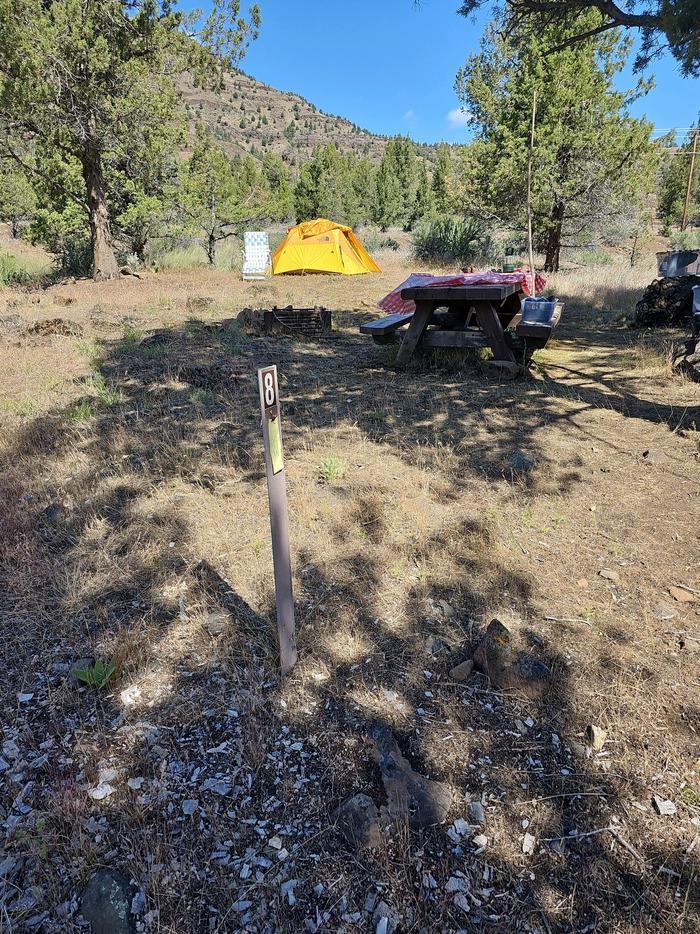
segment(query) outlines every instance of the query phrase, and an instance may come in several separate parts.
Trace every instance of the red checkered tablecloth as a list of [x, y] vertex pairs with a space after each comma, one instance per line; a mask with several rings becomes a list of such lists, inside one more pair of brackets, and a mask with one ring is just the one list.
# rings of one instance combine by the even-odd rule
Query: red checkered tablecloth
[[[495, 284], [518, 284], [525, 295], [530, 293], [530, 275], [520, 269], [510, 273], [486, 272], [440, 276], [423, 273], [413, 273], [402, 283], [379, 302], [379, 307], [388, 314], [408, 314], [415, 311], [415, 303], [411, 301], [404, 301], [401, 297], [402, 289], [421, 287], [474, 285]], [[536, 290], [539, 295], [546, 284], [546, 280], [536, 274]]]

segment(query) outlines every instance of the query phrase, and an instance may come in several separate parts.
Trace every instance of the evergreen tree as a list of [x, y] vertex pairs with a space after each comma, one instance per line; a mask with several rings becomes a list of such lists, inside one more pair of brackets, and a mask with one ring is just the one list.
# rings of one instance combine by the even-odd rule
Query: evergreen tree
[[12, 236], [18, 238], [23, 225], [29, 222], [33, 216], [37, 206], [37, 201], [35, 192], [25, 173], [16, 166], [15, 162], [10, 164], [0, 164], [0, 220], [9, 223]]
[[297, 220], [300, 221], [323, 217], [353, 226], [358, 222], [361, 212], [352, 180], [353, 168], [352, 157], [345, 157], [333, 143], [315, 148], [312, 158], [301, 166], [299, 178], [294, 190], [294, 202]]
[[239, 235], [246, 226], [267, 216], [269, 208], [264, 187], [255, 167], [255, 161], [248, 155], [234, 163], [230, 162], [220, 148], [219, 149], [199, 126], [192, 154], [184, 166], [180, 200], [180, 210], [185, 228], [197, 236], [205, 250], [210, 266], [215, 264], [218, 244], [229, 237]]
[[432, 181], [432, 192], [436, 212], [443, 215], [454, 213], [455, 208], [451, 200], [452, 165], [450, 149], [447, 144], [441, 144], [438, 149], [438, 158]]
[[627, 116], [626, 106], [649, 88], [641, 80], [633, 92], [616, 91], [613, 80], [627, 60], [631, 45], [616, 32], [597, 35], [553, 53], [551, 49], [566, 42], [571, 28], [528, 19], [515, 25], [509, 34], [498, 21], [488, 29], [479, 54], [471, 57], [457, 79], [457, 93], [471, 112], [479, 137], [471, 152], [475, 161], [472, 189], [482, 205], [505, 223], [523, 228], [525, 223], [527, 167], [533, 94], [537, 92], [537, 124], [533, 166], [533, 217], [537, 246], [545, 252], [545, 269], [557, 271], [562, 247], [588, 240], [595, 225], [648, 190], [650, 174], [654, 172], [654, 151], [650, 141], [650, 124]]
[[[662, 142], [664, 152], [660, 176], [660, 186], [658, 202], [658, 214], [666, 227], [681, 227], [691, 164], [691, 155], [693, 144], [693, 135], [698, 129], [689, 132], [683, 144], [673, 153], [668, 150], [675, 149], [675, 134], [670, 134]], [[700, 140], [698, 142], [689, 206], [689, 219], [693, 222], [700, 218]]]
[[390, 140], [387, 144], [378, 169], [376, 183], [376, 196], [374, 214], [374, 220], [384, 232], [388, 227], [401, 221], [404, 204], [404, 200], [398, 176], [393, 140]]
[[428, 175], [426, 162], [423, 158], [420, 163], [418, 174], [418, 184], [415, 201], [412, 222], [412, 226], [424, 219], [431, 216], [435, 210], [435, 200], [433, 190]]
[[[201, 23], [174, 11], [170, 0], [7, 0], [0, 0], [0, 118], [6, 126], [0, 140], [0, 155], [15, 160], [33, 177], [48, 177], [47, 166], [40, 161], [42, 153], [59, 152], [64, 159], [79, 163], [82, 179], [81, 190], [68, 194], [85, 214], [89, 225], [94, 278], [109, 278], [118, 272], [112, 242], [107, 167], [114, 157], [123, 158], [129, 151], [133, 130], [169, 122], [174, 114], [174, 76], [188, 68], [198, 79], [221, 83], [221, 66], [236, 63], [260, 18], [256, 7], [252, 7], [250, 22], [239, 17], [239, 0], [214, 0], [210, 15]], [[19, 140], [35, 142], [30, 159], [24, 159]]]
[[270, 219], [277, 221], [287, 221], [291, 215], [293, 206], [293, 193], [290, 183], [288, 169], [280, 156], [272, 151], [267, 151], [264, 156], [262, 163], [262, 171], [263, 183], [270, 195]]

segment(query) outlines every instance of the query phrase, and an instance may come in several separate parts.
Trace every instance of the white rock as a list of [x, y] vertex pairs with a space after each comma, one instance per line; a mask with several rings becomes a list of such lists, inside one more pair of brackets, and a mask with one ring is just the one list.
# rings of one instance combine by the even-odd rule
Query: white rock
[[140, 790], [142, 786], [145, 779], [139, 775], [138, 777], [134, 777], [127, 779], [127, 786], [133, 790]]
[[654, 795], [652, 801], [657, 813], [662, 816], [674, 816], [677, 812], [677, 808], [674, 802], [669, 799], [663, 799], [658, 795]]
[[463, 911], [466, 913], [470, 912], [470, 904], [465, 894], [459, 893], [453, 899], [453, 903]]
[[473, 842], [475, 846], [479, 847], [479, 848], [487, 846], [488, 841], [487, 837], [483, 834], [478, 834], [473, 838]]
[[103, 800], [115, 792], [115, 788], [108, 783], [100, 783], [94, 788], [88, 790], [88, 796], [94, 800]]
[[268, 842], [269, 846], [277, 850], [281, 850], [283, 845], [280, 836], [275, 836], [270, 838]]
[[133, 705], [138, 701], [141, 696], [141, 690], [137, 685], [133, 685], [121, 691], [120, 698], [124, 706], [128, 707]]
[[32, 693], [18, 693], [17, 698], [19, 703], [25, 703], [31, 701], [35, 695]]
[[199, 799], [187, 799], [182, 802], [182, 811], [186, 816], [190, 816], [194, 814], [197, 810], [199, 806]]
[[530, 833], [526, 832], [523, 839], [522, 850], [524, 854], [529, 855], [534, 852], [536, 842], [536, 838]]

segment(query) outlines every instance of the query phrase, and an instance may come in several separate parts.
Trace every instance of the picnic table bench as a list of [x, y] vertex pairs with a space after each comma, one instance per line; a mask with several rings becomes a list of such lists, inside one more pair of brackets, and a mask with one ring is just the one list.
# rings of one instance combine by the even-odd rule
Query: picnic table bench
[[396, 363], [405, 366], [417, 349], [451, 347], [491, 347], [495, 361], [507, 364], [527, 363], [528, 356], [536, 349], [546, 345], [561, 314], [561, 305], [557, 304], [548, 319], [543, 321], [522, 320], [520, 297], [521, 287], [516, 283], [404, 288], [401, 292], [402, 300], [415, 302], [415, 311], [407, 314], [393, 314], [362, 325], [360, 331], [373, 337], [377, 343], [400, 343]]

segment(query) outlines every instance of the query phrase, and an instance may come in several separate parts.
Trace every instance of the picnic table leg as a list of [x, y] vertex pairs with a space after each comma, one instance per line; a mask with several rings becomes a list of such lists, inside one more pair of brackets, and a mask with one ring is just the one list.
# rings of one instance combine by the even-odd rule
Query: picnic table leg
[[496, 360], [516, 363], [513, 352], [506, 342], [504, 332], [495, 308], [492, 302], [479, 302], [475, 304], [477, 318], [480, 326], [489, 341]]
[[423, 302], [417, 301], [414, 315], [400, 345], [396, 361], [397, 365], [404, 365], [409, 361], [422, 337], [426, 327], [432, 315], [434, 308], [434, 302]]

